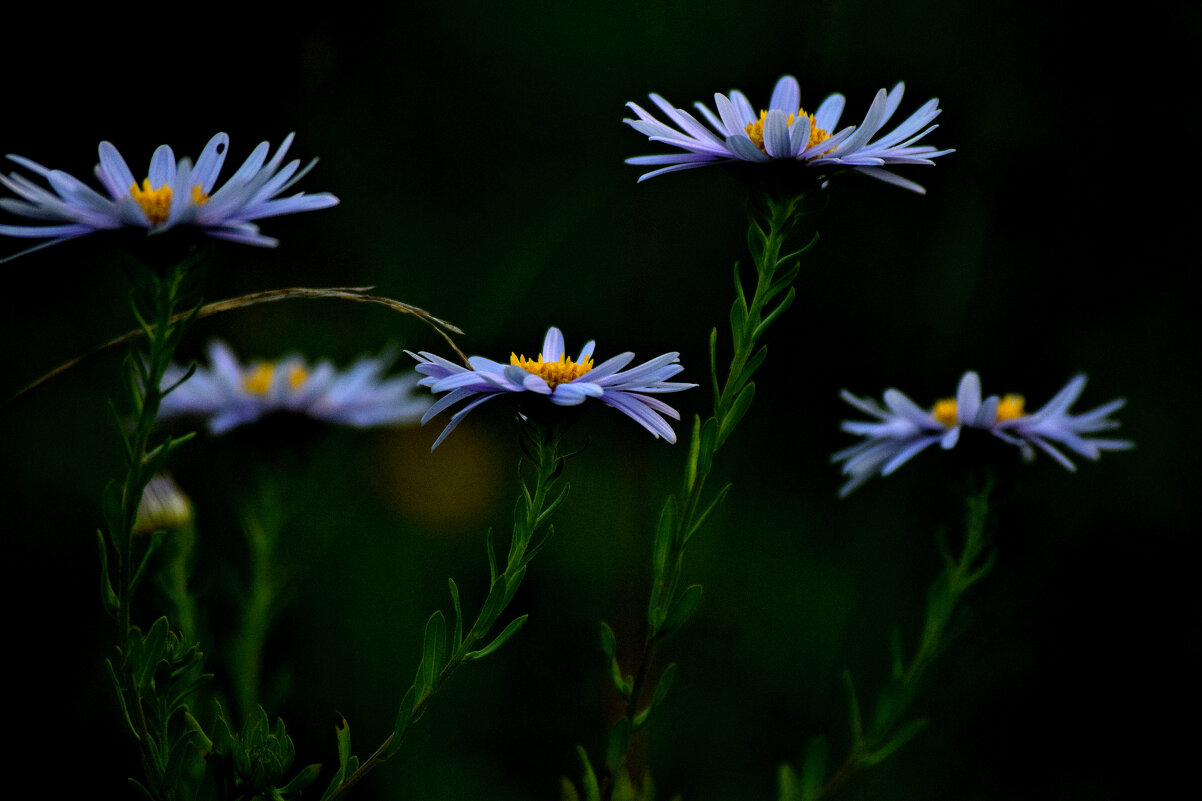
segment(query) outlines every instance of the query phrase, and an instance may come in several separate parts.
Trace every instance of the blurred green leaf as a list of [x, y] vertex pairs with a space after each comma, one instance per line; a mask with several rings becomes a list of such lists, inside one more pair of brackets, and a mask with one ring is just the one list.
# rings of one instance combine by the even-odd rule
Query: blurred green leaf
[[682, 627], [694, 613], [700, 603], [702, 595], [702, 587], [698, 583], [689, 586], [675, 603], [662, 624], [656, 632], [655, 637], [660, 638], [667, 637]]
[[815, 737], [810, 742], [806, 750], [801, 769], [801, 796], [800, 801], [814, 801], [819, 798], [824, 785], [829, 753], [827, 742], [824, 737]]
[[465, 662], [481, 659], [491, 654], [503, 645], [523, 626], [529, 615], [523, 615], [511, 621], [493, 641], [483, 648], [475, 651], [471, 651], [466, 654], [464, 658]]

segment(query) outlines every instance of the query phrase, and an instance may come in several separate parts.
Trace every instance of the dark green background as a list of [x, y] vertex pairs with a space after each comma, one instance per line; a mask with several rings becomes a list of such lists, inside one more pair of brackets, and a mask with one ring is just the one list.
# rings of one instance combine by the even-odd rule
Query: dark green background
[[[904, 173], [928, 187], [923, 198], [856, 175], [837, 181], [787, 317], [770, 332], [755, 405], [717, 467], [735, 490], [688, 559], [686, 579], [706, 586], [702, 612], [661, 654], [680, 663], [676, 687], [634, 757], [652, 768], [661, 790], [690, 800], [775, 798], [775, 769], [823, 732], [839, 754], [848, 740], [839, 671], [851, 667], [868, 698], [885, 674], [891, 627], [913, 644], [926, 586], [939, 567], [934, 531], [961, 518], [943, 453], [934, 451], [841, 501], [829, 454], [846, 445], [840, 388], [870, 396], [896, 385], [922, 405], [952, 393], [963, 370], [980, 370], [986, 392], [1022, 392], [1035, 407], [1081, 370], [1091, 377], [1079, 410], [1124, 395], [1123, 432], [1139, 446], [1068, 473], [1045, 457], [1023, 467], [997, 513], [998, 565], [968, 599], [972, 615], [916, 702], [931, 726], [892, 760], [844, 785], [839, 799], [1111, 799], [1160, 796], [1195, 753], [1199, 642], [1196, 562], [1198, 367], [1191, 200], [1198, 17], [1183, 4], [1107, 18], [1049, 5], [863, 2], [504, 4], [413, 3], [371, 12], [196, 8], [192, 17], [45, 19], [0, 53], [7, 84], [0, 148], [90, 180], [98, 141], [112, 140], [138, 174], [161, 142], [193, 158], [215, 131], [231, 134], [229, 174], [257, 143], [297, 132], [293, 155], [322, 159], [300, 188], [338, 194], [338, 208], [262, 222], [278, 250], [216, 245], [204, 294], [212, 300], [282, 286], [362, 286], [423, 307], [464, 327], [463, 349], [495, 357], [536, 350], [548, 325], [562, 327], [570, 350], [595, 337], [598, 356], [680, 350], [686, 379], [704, 384], [707, 332], [727, 315], [732, 262], [745, 258], [743, 190], [720, 169], [697, 170], [640, 184], [624, 157], [665, 151], [623, 125], [624, 103], [657, 91], [682, 108], [737, 87], [763, 105], [781, 73], [797, 75], [807, 109], [840, 90], [856, 123], [876, 89], [907, 81], [899, 120], [933, 95], [945, 110], [928, 142], [958, 152]], [[197, 502], [214, 630], [230, 617], [229, 582], [243, 566], [236, 519], [258, 470], [289, 477], [295, 516], [286, 533], [294, 594], [270, 648], [272, 665], [290, 664], [294, 688], [279, 705], [306, 762], [333, 760], [337, 715], [350, 719], [356, 751], [366, 756], [385, 735], [417, 660], [422, 625], [454, 576], [473, 610], [485, 589], [484, 530], [504, 527], [515, 490], [516, 441], [503, 407], [479, 409], [432, 457], [426, 452], [438, 429], [390, 432], [325, 431], [304, 446], [305, 469], [284, 468], [251, 437], [203, 438], [183, 453], [176, 473]], [[557, 516], [558, 537], [533, 566], [512, 612], [531, 614], [523, 633], [494, 657], [459, 672], [395, 760], [372, 775], [355, 798], [556, 799], [559, 776], [579, 777], [575, 743], [596, 755], [616, 712], [595, 638], [598, 620], [609, 620], [626, 649], [641, 635], [651, 527], [685, 455], [600, 406], [573, 430], [572, 494]], [[121, 366], [116, 352], [100, 355], [0, 410], [9, 594], [9, 724], [21, 739], [8, 775], [33, 775], [51, 797], [119, 791], [136, 767], [101, 672], [109, 634], [94, 593], [99, 491], [118, 471], [119, 444], [108, 407]], [[41, 373], [130, 327], [118, 242], [96, 235], [3, 264], [1, 393], [6, 397]], [[257, 307], [197, 323], [181, 353], [192, 357], [215, 335], [249, 358], [299, 352], [347, 361], [390, 344], [441, 351], [442, 343], [417, 321], [376, 308], [323, 299]], [[670, 398], [686, 419], [708, 407], [701, 390]]]

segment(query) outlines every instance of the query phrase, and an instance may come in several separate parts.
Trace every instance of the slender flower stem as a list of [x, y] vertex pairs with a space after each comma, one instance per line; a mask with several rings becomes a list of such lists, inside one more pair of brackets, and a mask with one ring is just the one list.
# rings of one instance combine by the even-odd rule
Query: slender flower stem
[[648, 627], [635, 675], [628, 688], [619, 688], [627, 700], [624, 715], [611, 730], [605, 769], [600, 780], [600, 798], [610, 801], [627, 752], [630, 735], [645, 724], [651, 708], [639, 709], [647, 688], [657, 642], [681, 627], [700, 600], [701, 588], [697, 584], [680, 592], [684, 552], [689, 541], [729, 490], [726, 486], [706, 504], [704, 490], [716, 454], [749, 409], [756, 389], [751, 378], [767, 354], [759, 342], [767, 328], [787, 309], [795, 297], [792, 283], [801, 265], [786, 265], [812, 244], [782, 256], [783, 246], [804, 213], [805, 194], [779, 199], [764, 193], [752, 192], [748, 240], [756, 273], [755, 288], [748, 303], [736, 264], [734, 279], [736, 295], [730, 311], [732, 359], [720, 385], [716, 353], [718, 333], [716, 327], [711, 334], [710, 349], [714, 414], [706, 420], [695, 419], [685, 473], [678, 494], [667, 498], [654, 541], [653, 579], [648, 608]]
[[843, 781], [859, 769], [872, 766], [886, 758], [902, 746], [926, 725], [922, 719], [902, 723], [925, 674], [946, 646], [946, 632], [964, 594], [991, 569], [994, 557], [986, 531], [993, 480], [986, 480], [983, 486], [967, 497], [964, 543], [957, 557], [943, 547], [944, 569], [929, 589], [925, 623], [914, 655], [907, 665], [895, 643], [893, 661], [893, 675], [882, 692], [872, 716], [872, 725], [865, 732], [859, 717], [859, 707], [849, 675], [845, 674], [851, 699], [853, 742], [848, 755], [822, 787], [815, 800], [827, 797]]
[[[100, 535], [103, 601], [114, 620], [116, 645], [122, 661], [112, 670], [117, 690], [131, 730], [141, 753], [147, 781], [157, 797], [170, 797], [174, 791], [164, 783], [171, 757], [166, 723], [158, 709], [148, 711], [147, 684], [168, 636], [165, 620], [144, 637], [134, 625], [132, 609], [136, 590], [159, 541], [154, 536], [134, 536], [139, 505], [149, 480], [164, 465], [170, 453], [189, 439], [190, 435], [151, 445], [151, 434], [163, 395], [162, 379], [191, 316], [178, 310], [186, 304], [187, 287], [194, 262], [187, 258], [159, 276], [144, 270], [142, 292], [134, 291], [133, 311], [144, 334], [145, 346], [125, 358], [125, 386], [133, 422], [122, 430], [126, 461], [125, 476], [107, 487], [103, 504], [107, 535]], [[146, 649], [151, 642], [157, 651], [151, 656]], [[151, 314], [142, 316], [142, 303]]]
[[[566, 496], [568, 484], [554, 492], [567, 455], [559, 455], [559, 444], [566, 425], [542, 424], [531, 418], [521, 421], [521, 439], [525, 460], [533, 469], [533, 489], [523, 479], [508, 552], [503, 570], [499, 573], [490, 533], [487, 544], [491, 587], [474, 624], [464, 633], [457, 585], [449, 579], [455, 617], [453, 630], [450, 634], [451, 653], [446, 654], [447, 634], [441, 610], [435, 612], [427, 622], [422, 655], [415, 681], [402, 700], [394, 730], [368, 759], [343, 776], [336, 776], [321, 801], [332, 801], [342, 797], [376, 766], [393, 756], [400, 748], [408, 728], [420, 719], [434, 698], [460, 666], [487, 656], [506, 642], [525, 622], [527, 615], [516, 617], [484, 647], [476, 647], [488, 634], [519, 588], [529, 563], [555, 533], [549, 517]], [[345, 773], [349, 765], [344, 762], [339, 773]]]

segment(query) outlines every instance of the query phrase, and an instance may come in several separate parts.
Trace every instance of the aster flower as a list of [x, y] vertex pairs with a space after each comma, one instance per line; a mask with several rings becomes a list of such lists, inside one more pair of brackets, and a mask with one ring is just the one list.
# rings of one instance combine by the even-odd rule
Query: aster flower
[[0, 225], [0, 235], [52, 240], [30, 249], [34, 250], [97, 231], [137, 226], [155, 234], [183, 224], [196, 227], [215, 237], [257, 246], [275, 247], [279, 240], [260, 234], [253, 220], [334, 206], [339, 200], [328, 193], [279, 197], [309, 171], [317, 160], [298, 170], [299, 159], [280, 166], [295, 135], [289, 135], [268, 161], [269, 143], [262, 142], [239, 168], [219, 189], [215, 187], [228, 150], [229, 135], [220, 132], [208, 142], [194, 166], [188, 157], [177, 161], [170, 147], [162, 144], [153, 154], [147, 176], [139, 183], [116, 148], [107, 141], [101, 142], [95, 175], [108, 193], [108, 198], [63, 171], [49, 169], [29, 159], [11, 154], [7, 158], [46, 179], [52, 193], [17, 172], [0, 178], [0, 182], [20, 198], [0, 198], [0, 209], [45, 223], [37, 225]]
[[388, 356], [361, 358], [343, 372], [324, 360], [312, 365], [294, 354], [277, 362], [260, 361], [243, 366], [226, 344], [215, 340], [207, 346], [211, 366], [198, 368], [186, 380], [187, 370], [174, 364], [167, 369], [162, 384], [164, 390], [174, 387], [163, 397], [158, 419], [192, 416], [206, 417], [208, 430], [216, 435], [280, 410], [296, 413], [326, 422], [361, 428], [414, 423], [427, 408], [430, 400], [414, 394], [419, 380], [415, 373], [380, 379], [391, 360]]
[[192, 502], [168, 473], [157, 473], [149, 480], [140, 499], [133, 529], [134, 534], [149, 534], [159, 531], [170, 531], [180, 529], [192, 523], [194, 512]]
[[839, 493], [843, 497], [875, 475], [889, 475], [921, 451], [938, 442], [944, 450], [954, 448], [964, 428], [981, 429], [1018, 448], [1026, 460], [1034, 459], [1033, 445], [1049, 454], [1068, 470], [1075, 471], [1075, 465], [1051, 443], [1057, 443], [1083, 457], [1096, 460], [1104, 450], [1121, 450], [1134, 446], [1127, 440], [1088, 438], [1082, 435], [1118, 428], [1119, 422], [1107, 418], [1126, 402], [1119, 398], [1081, 415], [1070, 415], [1068, 409], [1082, 393], [1086, 380], [1081, 374], [1073, 378], [1053, 399], [1033, 414], [1024, 413], [1025, 398], [1014, 394], [982, 398], [979, 377], [971, 371], [962, 376], [955, 399], [940, 400], [929, 410], [923, 409], [898, 390], [889, 388], [884, 394], [884, 407], [869, 398], [859, 398], [844, 390], [840, 395], [846, 402], [877, 421], [844, 421], [842, 430], [866, 439], [833, 455], [832, 462], [843, 462], [842, 472], [850, 477]]
[[426, 411], [422, 424], [459, 401], [472, 399], [455, 413], [432, 447], [436, 448], [472, 409], [491, 399], [509, 393], [531, 393], [546, 396], [551, 403], [560, 406], [578, 406], [588, 398], [594, 398], [626, 414], [656, 436], [674, 444], [677, 437], [661, 414], [679, 420], [679, 414], [672, 408], [647, 394], [675, 392], [695, 387], [693, 383], [676, 383], [665, 380], [683, 371], [677, 352], [667, 353], [628, 370], [621, 370], [635, 358], [632, 352], [624, 352], [595, 366], [593, 361], [594, 341], [589, 341], [574, 361], [566, 355], [562, 333], [553, 326], [548, 331], [537, 359], [512, 354], [508, 365], [478, 356], [469, 358], [470, 369], [427, 352], [406, 352], [418, 361], [417, 371], [425, 376], [419, 383], [436, 393], [449, 392]]
[[666, 173], [720, 163], [741, 162], [759, 163], [786, 160], [826, 171], [843, 166], [919, 193], [926, 191], [921, 186], [881, 168], [885, 165], [932, 164], [931, 159], [954, 151], [914, 144], [938, 126], [929, 124], [940, 114], [937, 99], [931, 99], [891, 132], [874, 141], [870, 141], [891, 118], [903, 99], [904, 83], [898, 83], [891, 91], [879, 90], [861, 124], [836, 130], [846, 101], [840, 93], [828, 96], [811, 115], [800, 107], [800, 86], [793, 76], [783, 76], [776, 84], [767, 109], [756, 114], [747, 98], [737, 90], [728, 95], [714, 94], [717, 114], [698, 101], [695, 106], [712, 130], [686, 111], [674, 107], [656, 93], [649, 96], [671, 123], [664, 124], [633, 102], [626, 105], [639, 117], [623, 121], [653, 141], [679, 148], [686, 152], [628, 158], [625, 163], [640, 165], [667, 165], [640, 175], [639, 182]]

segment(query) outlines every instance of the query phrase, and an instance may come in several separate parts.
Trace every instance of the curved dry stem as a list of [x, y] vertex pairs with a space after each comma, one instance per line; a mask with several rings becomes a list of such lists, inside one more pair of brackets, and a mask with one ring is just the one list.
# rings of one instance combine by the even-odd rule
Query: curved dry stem
[[[203, 305], [195, 314], [197, 319], [258, 304], [292, 299], [335, 298], [381, 305], [399, 312], [416, 316], [436, 331], [460, 357], [465, 365], [469, 365], [468, 358], [453, 341], [449, 332], [463, 335], [463, 330], [451, 323], [441, 319], [418, 307], [389, 298], [367, 294], [372, 287], [337, 287], [333, 288], [290, 288], [262, 291]], [[62, 364], [30, 383], [0, 404], [1, 410], [25, 394], [97, 354], [145, 334], [141, 329], [134, 329]], [[172, 324], [189, 315], [190, 311], [172, 317]]]

